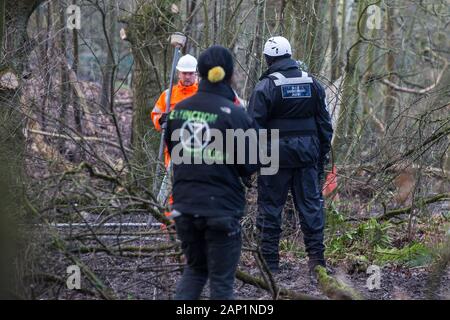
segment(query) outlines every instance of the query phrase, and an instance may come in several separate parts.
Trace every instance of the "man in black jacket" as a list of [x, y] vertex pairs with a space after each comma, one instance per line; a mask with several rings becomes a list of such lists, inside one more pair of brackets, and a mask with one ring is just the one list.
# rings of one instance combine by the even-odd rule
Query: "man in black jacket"
[[241, 234], [240, 219], [244, 213], [245, 201], [245, 189], [241, 182], [241, 177], [247, 177], [257, 170], [256, 164], [251, 165], [247, 163], [235, 164], [236, 152], [245, 152], [249, 150], [218, 150], [210, 148], [210, 144], [222, 138], [222, 146], [226, 145], [226, 130], [252, 129], [252, 121], [243, 108], [237, 105], [235, 93], [230, 86], [230, 80], [233, 73], [233, 60], [229, 51], [221, 46], [214, 46], [209, 48], [200, 55], [198, 63], [198, 70], [201, 77], [198, 92], [193, 96], [178, 103], [168, 117], [168, 125], [165, 139], [170, 152], [174, 170], [173, 193], [173, 209], [181, 213], [175, 220], [178, 237], [182, 242], [182, 248], [187, 260], [187, 264], [182, 277], [177, 286], [176, 299], [198, 299], [206, 282], [210, 280], [210, 299], [232, 299], [235, 274], [241, 251]]
[[249, 112], [261, 128], [280, 130], [279, 153], [280, 169], [276, 175], [258, 177], [258, 212], [257, 225], [261, 234], [261, 247], [262, 253], [270, 269], [276, 273], [279, 268], [279, 243], [282, 223], [281, 214], [290, 188], [296, 209], [299, 213], [301, 226], [304, 236], [305, 247], [309, 257], [309, 265], [312, 277], [317, 265], [325, 266], [323, 238], [324, 220], [323, 202], [319, 182], [323, 177], [323, 165], [329, 151], [332, 134], [331, 120], [326, 105], [324, 88], [315, 79], [299, 68], [295, 60], [291, 59], [291, 47], [288, 40], [283, 37], [272, 37], [265, 43], [264, 54], [269, 68], [262, 76], [256, 86], [249, 102]]

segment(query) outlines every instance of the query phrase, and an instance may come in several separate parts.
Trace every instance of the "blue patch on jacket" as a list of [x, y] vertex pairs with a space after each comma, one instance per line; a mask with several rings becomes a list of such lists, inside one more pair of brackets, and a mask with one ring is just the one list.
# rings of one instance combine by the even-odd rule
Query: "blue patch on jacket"
[[292, 98], [311, 98], [311, 89], [310, 84], [292, 84], [288, 85], [282, 85], [281, 90], [282, 88], [282, 97], [283, 99]]

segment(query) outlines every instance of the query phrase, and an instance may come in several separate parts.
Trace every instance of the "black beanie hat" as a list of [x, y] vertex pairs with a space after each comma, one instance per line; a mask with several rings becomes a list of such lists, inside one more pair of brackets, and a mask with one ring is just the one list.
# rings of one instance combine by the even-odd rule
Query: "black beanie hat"
[[232, 56], [229, 50], [219, 45], [214, 45], [202, 52], [198, 60], [198, 70], [201, 77], [213, 83], [219, 82], [223, 80], [228, 82], [231, 78], [233, 73], [233, 65], [234, 65]]

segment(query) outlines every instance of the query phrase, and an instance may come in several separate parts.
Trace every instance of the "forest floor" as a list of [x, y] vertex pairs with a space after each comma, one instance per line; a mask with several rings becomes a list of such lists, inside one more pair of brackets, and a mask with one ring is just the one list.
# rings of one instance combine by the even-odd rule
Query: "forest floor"
[[[34, 289], [36, 299], [94, 299], [99, 298], [94, 287], [92, 279], [88, 279], [83, 272], [81, 287], [90, 291], [68, 290], [65, 281], [67, 277], [66, 268], [72, 263], [67, 254], [76, 256], [78, 260], [96, 275], [105, 288], [109, 287], [117, 299], [173, 299], [177, 281], [181, 275], [183, 259], [175, 250], [152, 252], [148, 249], [158, 245], [174, 243], [167, 232], [145, 227], [94, 228], [97, 240], [93, 238], [91, 232], [85, 228], [60, 229], [59, 237], [71, 245], [63, 252], [52, 249], [52, 239], [46, 239], [51, 251], [46, 252], [45, 261], [41, 261], [40, 266], [48, 274], [55, 275], [61, 279], [57, 282], [40, 282]], [[430, 265], [411, 267], [399, 264], [387, 264], [381, 267], [380, 289], [369, 290], [366, 283], [369, 276], [364, 270], [349, 271], [348, 263], [334, 260], [328, 260], [333, 276], [358, 292], [365, 299], [385, 300], [400, 299], [425, 299], [427, 294]], [[318, 287], [311, 284], [308, 276], [307, 259], [290, 250], [281, 250], [281, 270], [275, 277], [278, 286], [299, 293], [307, 294], [323, 299], [327, 298]], [[236, 299], [242, 300], [253, 299], [272, 299], [270, 292], [236, 279], [235, 286]], [[253, 256], [249, 251], [243, 250], [239, 269], [259, 279], [261, 275]], [[448, 267], [442, 279], [437, 297], [441, 299], [450, 299], [450, 268]], [[147, 223], [147, 217], [135, 215], [119, 219], [121, 223]], [[99, 221], [100, 216], [90, 215], [85, 217], [89, 223]], [[111, 249], [112, 253], [103, 252], [100, 243]], [[207, 299], [209, 290], [206, 286], [202, 298]], [[86, 252], [87, 248], [91, 248], [90, 252]], [[47, 235], [52, 233], [47, 229]]]
[[[386, 266], [381, 269], [380, 289], [369, 290], [367, 286], [367, 282], [369, 275], [364, 272], [360, 272], [349, 274], [342, 268], [337, 265], [332, 267], [334, 277], [342, 281], [361, 295], [363, 299], [377, 300], [410, 299], [425, 299], [428, 286], [428, 278], [429, 272], [428, 267], [412, 268], [397, 266]], [[307, 259], [300, 259], [302, 260], [282, 263], [280, 272], [275, 277], [277, 284], [281, 287], [300, 293], [316, 296], [319, 298], [327, 299], [316, 285], [311, 284], [308, 274]], [[249, 285], [240, 286], [238, 280], [237, 299], [271, 299], [271, 295], [267, 292]], [[438, 296], [443, 299], [450, 299], [450, 269], [441, 280], [442, 285]], [[259, 270], [254, 270], [255, 276]]]
[[[116, 293], [116, 297], [120, 299], [147, 299], [152, 300], [173, 299], [177, 280], [181, 277], [180, 266], [170, 266], [177, 264], [176, 260], [156, 263], [152, 257], [133, 258], [122, 256], [111, 257], [104, 253], [96, 253], [94, 254], [81, 254], [81, 261], [85, 264], [109, 287]], [[350, 274], [336, 266], [333, 275], [361, 294], [364, 299], [386, 300], [401, 299], [426, 299], [428, 284], [429, 268], [425, 267], [412, 268], [397, 266], [386, 266], [381, 269], [380, 289], [368, 290], [366, 282], [369, 276], [364, 272]], [[308, 276], [307, 259], [301, 259], [296, 261], [282, 262], [280, 272], [275, 277], [278, 286], [293, 291], [326, 299], [317, 286], [311, 284]], [[51, 284], [42, 284], [36, 299], [93, 299], [98, 297], [76, 290], [70, 290], [65, 287], [65, 283]], [[236, 279], [235, 286], [235, 293], [236, 299], [242, 300], [253, 299], [272, 299], [271, 293]], [[65, 269], [69, 264], [62, 255], [53, 254], [51, 259], [46, 261], [50, 273], [58, 275], [63, 279], [67, 276]], [[450, 269], [446, 273], [442, 279], [438, 297], [442, 299], [450, 299]], [[257, 267], [244, 267], [241, 262], [240, 269], [258, 278], [260, 272]], [[90, 287], [93, 292], [92, 285], [82, 280], [82, 288]], [[207, 299], [208, 291], [206, 287], [203, 294], [203, 298]]]
[[[35, 257], [29, 283], [30, 298], [41, 299], [99, 299], [104, 294], [120, 299], [173, 299], [177, 280], [181, 277], [183, 259], [179, 251], [179, 243], [164, 230], [147, 226], [148, 213], [128, 214], [105, 212], [97, 214], [79, 206], [79, 215], [71, 216], [56, 208], [46, 218], [50, 223], [85, 222], [83, 227], [41, 225], [33, 230], [35, 238], [28, 251]], [[329, 251], [327, 262], [333, 271], [333, 276], [359, 292], [364, 299], [423, 299], [427, 297], [428, 281], [432, 259], [430, 253], [425, 249], [425, 260], [409, 265], [409, 253], [405, 259], [404, 254], [407, 217], [403, 219], [402, 225], [380, 223], [371, 221], [351, 224], [344, 223], [347, 218], [371, 216], [380, 212], [361, 212], [365, 199], [358, 188], [354, 188], [359, 194], [347, 196], [350, 207], [343, 211], [329, 210], [327, 220], [326, 245]], [[284, 218], [284, 230], [281, 245], [281, 271], [274, 277], [279, 287], [321, 298], [326, 298], [320, 289], [310, 283], [301, 233], [296, 215], [286, 214]], [[429, 220], [425, 223], [415, 222], [413, 242], [422, 250], [442, 242], [448, 229], [450, 203], [448, 201], [422, 209], [421, 214]], [[97, 114], [86, 120], [85, 135], [114, 141], [115, 131], [111, 120], [104, 114]], [[117, 93], [122, 102], [116, 110], [125, 145], [130, 146], [131, 105], [128, 92], [122, 90]], [[265, 290], [236, 279], [235, 294], [237, 299], [273, 299], [272, 295]], [[244, 243], [239, 269], [255, 277], [262, 277], [253, 254], [245, 249], [255, 244], [247, 239]], [[385, 261], [381, 266], [380, 288], [372, 290], [367, 289], [367, 267], [380, 257]], [[66, 285], [67, 267], [74, 264], [82, 265], [81, 290], [69, 290]], [[119, 208], [125, 208], [127, 203], [109, 199], [120, 198], [111, 187], [110, 193], [102, 197], [103, 188], [98, 199], [105, 203], [88, 203], [86, 207], [97, 208], [101, 206]], [[110, 156], [113, 167], [120, 155], [117, 147], [98, 143], [90, 147], [100, 155]], [[253, 226], [256, 213], [256, 191], [254, 187], [248, 196], [248, 213], [243, 222], [244, 226]], [[448, 265], [443, 275], [436, 296], [442, 299], [450, 299], [450, 269]], [[53, 196], [58, 196], [62, 189], [65, 197], [72, 199], [84, 192], [81, 186], [80, 181], [75, 180], [77, 187], [70, 190], [58, 185]], [[80, 155], [74, 143], [68, 140], [65, 144], [67, 150], [66, 159], [77, 162]], [[45, 175], [47, 162], [43, 161], [42, 168], [29, 168], [30, 175], [36, 179]], [[84, 84], [84, 90], [88, 99], [98, 96], [98, 87]], [[355, 266], [354, 257], [364, 260], [362, 266]], [[107, 227], [100, 223], [117, 223], [121, 227]], [[390, 253], [400, 256], [398, 260], [386, 258]], [[379, 244], [384, 251], [383, 255], [375, 252]], [[291, 203], [285, 209], [285, 213], [293, 212]], [[202, 298], [207, 298], [209, 290], [205, 288]], [[123, 223], [137, 223], [142, 225], [127, 226]], [[94, 162], [99, 160], [93, 157], [86, 160]], [[154, 248], [176, 244], [168, 248]], [[93, 186], [86, 186], [87, 191], [91, 191]], [[445, 219], [433, 219], [445, 215]]]

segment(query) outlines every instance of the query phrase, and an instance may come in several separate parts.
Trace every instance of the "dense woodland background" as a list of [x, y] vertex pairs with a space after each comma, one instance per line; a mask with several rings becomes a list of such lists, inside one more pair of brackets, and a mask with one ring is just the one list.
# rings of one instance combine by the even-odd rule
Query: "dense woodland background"
[[[153, 192], [159, 135], [153, 128], [149, 115], [158, 96], [168, 86], [173, 50], [168, 41], [171, 32], [180, 31], [189, 37], [183, 52], [196, 56], [211, 44], [222, 44], [234, 53], [236, 70], [232, 85], [243, 99], [248, 99], [257, 80], [266, 67], [262, 54], [263, 43], [270, 36], [283, 35], [292, 42], [294, 59], [302, 60], [326, 88], [335, 130], [332, 159], [338, 174], [338, 190], [327, 199], [327, 219], [326, 240], [328, 261], [335, 271], [332, 277], [324, 277], [318, 290], [307, 283], [305, 254], [297, 218], [290, 203], [285, 208], [285, 225], [281, 247], [284, 271], [275, 277], [268, 273], [260, 259], [254, 229], [256, 210], [256, 189], [248, 190], [248, 214], [244, 219], [244, 249], [236, 283], [237, 299], [274, 299], [335, 298], [398, 299], [450, 298], [450, 191], [450, 71], [450, 4], [448, 0], [208, 0], [75, 0], [69, 1], [19, 0], [0, 0], [0, 236], [1, 240], [0, 293], [6, 297], [37, 299], [171, 299], [183, 265], [183, 259], [172, 228], [161, 228], [167, 222]], [[68, 290], [66, 267], [74, 264], [80, 266], [82, 274], [81, 290]], [[368, 291], [366, 269], [374, 263], [382, 269], [381, 289]], [[67, 29], [67, 22], [74, 22], [70, 4], [80, 7], [80, 29]]]

